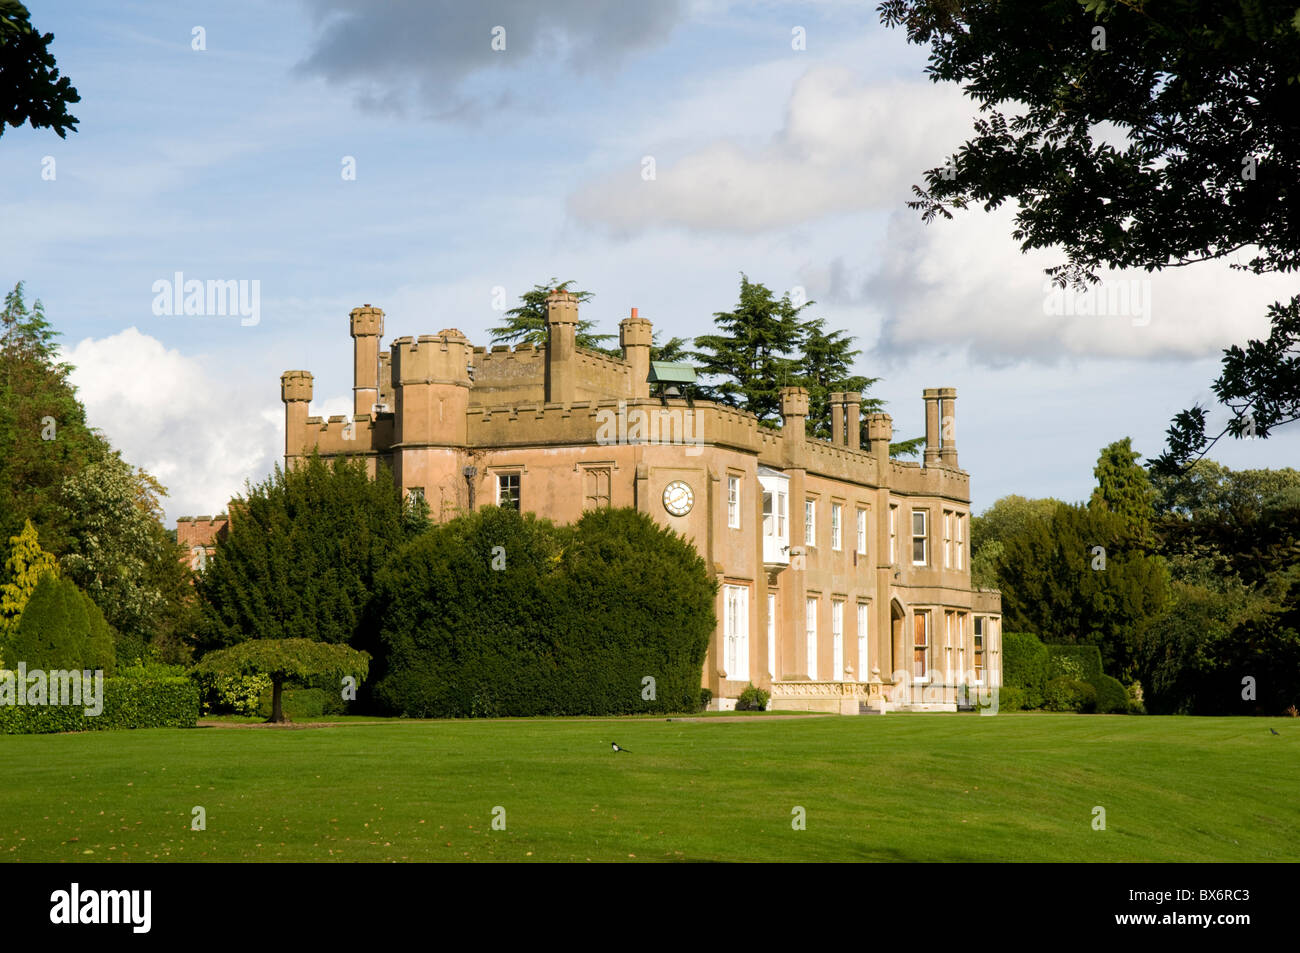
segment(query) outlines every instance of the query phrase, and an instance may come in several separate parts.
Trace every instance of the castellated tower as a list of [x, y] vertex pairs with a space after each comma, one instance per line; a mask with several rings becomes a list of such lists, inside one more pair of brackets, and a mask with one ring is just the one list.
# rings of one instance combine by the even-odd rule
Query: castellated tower
[[548, 341], [545, 380], [545, 399], [547, 403], [571, 404], [575, 400], [577, 371], [576, 350], [576, 329], [578, 322], [578, 299], [576, 295], [568, 292], [554, 291], [547, 296], [547, 315]]
[[630, 396], [634, 398], [647, 398], [649, 394], [648, 378], [650, 366], [650, 355], [652, 344], [652, 326], [649, 320], [639, 317], [637, 308], [632, 308], [630, 317], [620, 322], [620, 342], [623, 352], [623, 359], [631, 366], [631, 380], [633, 391]]
[[372, 414], [375, 405], [380, 402], [380, 340], [383, 334], [383, 310], [366, 305], [351, 310], [351, 335], [354, 340], [354, 417]]
[[309, 452], [307, 427], [308, 407], [313, 395], [313, 374], [304, 370], [288, 370], [281, 375], [282, 400], [285, 406], [285, 450], [286, 466], [290, 465], [291, 459], [302, 456]]

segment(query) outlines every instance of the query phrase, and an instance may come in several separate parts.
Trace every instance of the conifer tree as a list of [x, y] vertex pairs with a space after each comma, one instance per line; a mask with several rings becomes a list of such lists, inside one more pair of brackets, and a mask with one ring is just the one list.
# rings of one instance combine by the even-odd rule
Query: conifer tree
[[30, 520], [26, 520], [22, 531], [10, 540], [9, 556], [5, 563], [5, 577], [7, 581], [0, 585], [0, 658], [8, 643], [16, 632], [23, 611], [38, 583], [44, 576], [58, 576], [58, 571], [55, 557], [41, 548], [36, 530]]
[[[554, 277], [549, 285], [535, 285], [533, 289], [521, 295], [521, 304], [506, 312], [506, 322], [490, 330], [492, 342], [516, 345], [528, 343], [542, 348], [548, 343], [547, 316], [547, 297], [552, 290], [569, 291], [573, 281], [558, 282]], [[592, 330], [596, 325], [595, 321], [581, 318], [576, 329], [576, 343], [578, 347], [609, 353], [602, 343], [614, 338], [614, 334], [597, 334]], [[577, 298], [580, 305], [590, 300], [595, 295], [588, 291], [571, 291]]]

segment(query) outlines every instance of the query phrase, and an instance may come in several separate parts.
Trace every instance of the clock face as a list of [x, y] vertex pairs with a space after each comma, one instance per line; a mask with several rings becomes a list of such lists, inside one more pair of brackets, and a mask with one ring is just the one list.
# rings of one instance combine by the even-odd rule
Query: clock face
[[682, 481], [674, 481], [666, 486], [663, 495], [663, 501], [665, 508], [672, 516], [683, 516], [690, 512], [694, 503], [694, 492], [688, 484]]

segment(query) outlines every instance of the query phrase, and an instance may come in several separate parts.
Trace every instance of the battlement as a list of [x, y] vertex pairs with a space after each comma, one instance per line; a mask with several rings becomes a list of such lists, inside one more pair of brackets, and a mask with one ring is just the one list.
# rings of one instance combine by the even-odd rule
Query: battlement
[[406, 336], [395, 339], [390, 345], [392, 383], [396, 387], [414, 383], [455, 383], [469, 385], [469, 370], [473, 350], [466, 336], [457, 329], [445, 329], [436, 335], [421, 335], [417, 338]]
[[384, 316], [382, 309], [372, 307], [368, 304], [354, 309], [350, 312], [351, 332], [352, 337], [371, 336], [382, 337], [384, 326], [383, 322]]
[[310, 372], [303, 370], [290, 370], [281, 374], [282, 396], [282, 402], [310, 402], [313, 395], [313, 376]]

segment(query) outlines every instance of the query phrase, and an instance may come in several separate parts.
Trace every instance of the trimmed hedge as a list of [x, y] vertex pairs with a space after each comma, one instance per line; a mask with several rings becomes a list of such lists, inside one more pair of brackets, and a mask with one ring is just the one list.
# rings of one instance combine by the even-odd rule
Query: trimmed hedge
[[[1096, 701], [1096, 711], [1100, 713], [1128, 713], [1129, 707], [1127, 691], [1119, 681], [1103, 673], [1101, 652], [1096, 645], [1051, 645], [1047, 646], [1054, 676], [1069, 675], [1087, 682], [1093, 687]], [[1062, 671], [1062, 666], [1072, 666], [1078, 669], [1078, 675]]]
[[195, 726], [199, 712], [199, 698], [196, 685], [187, 677], [165, 677], [161, 678], [106, 678], [103, 683], [103, 711], [98, 715], [85, 715], [84, 706], [68, 705], [0, 705], [0, 734], [49, 733], [54, 732], [169, 727], [187, 728]]
[[998, 712], [1023, 710], [1025, 706], [1025, 690], [1015, 686], [1003, 685], [998, 690]]
[[1021, 706], [1032, 709], [1042, 707], [1044, 700], [1044, 694], [1049, 675], [1049, 659], [1048, 648], [1032, 633], [1020, 633], [1004, 632], [1002, 638], [1003, 686], [1019, 690], [1022, 694]]
[[1116, 679], [1103, 673], [1094, 684], [1096, 691], [1096, 705], [1098, 713], [1132, 713], [1127, 689]]
[[694, 547], [680, 536], [632, 509], [589, 510], [576, 524], [564, 528], [510, 508], [488, 507], [431, 529], [397, 552], [377, 579], [376, 601], [381, 641], [373, 695], [384, 710], [414, 717], [589, 715], [693, 711], [699, 704], [703, 661], [713, 629], [717, 586]]
[[107, 677], [114, 674], [116, 658], [113, 631], [98, 606], [71, 581], [50, 575], [42, 578], [25, 606], [11, 644], [4, 652], [6, 664], [15, 669], [21, 661], [30, 670], [102, 670]]

